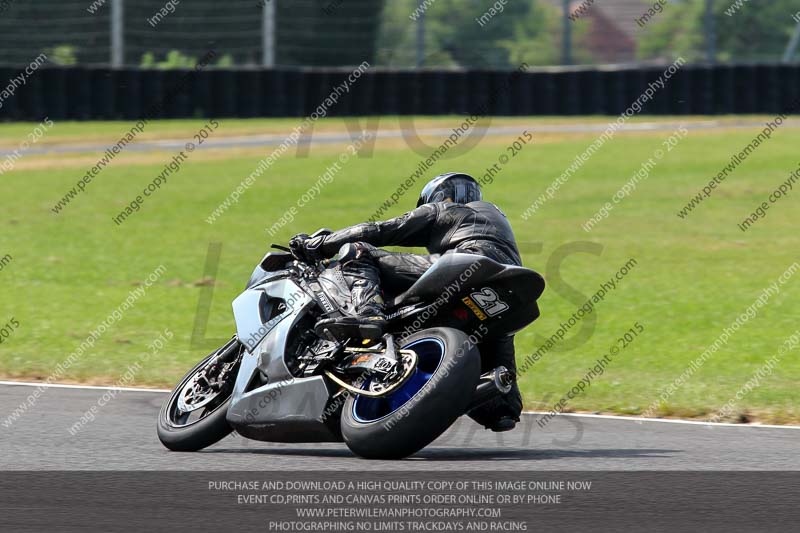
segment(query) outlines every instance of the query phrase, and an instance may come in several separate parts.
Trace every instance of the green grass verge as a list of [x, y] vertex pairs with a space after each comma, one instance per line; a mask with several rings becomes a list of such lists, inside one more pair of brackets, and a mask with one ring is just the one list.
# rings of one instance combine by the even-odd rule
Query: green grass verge
[[[485, 197], [501, 206], [515, 227], [526, 265], [545, 274], [549, 285], [541, 300], [542, 318], [517, 336], [518, 361], [524, 360], [624, 263], [633, 257], [638, 264], [589, 316], [520, 378], [527, 408], [546, 408], [567, 393], [637, 320], [646, 328], [566, 409], [640, 414], [789, 266], [799, 259], [800, 198], [790, 195], [772, 206], [766, 218], [744, 234], [735, 226], [797, 167], [798, 131], [786, 128], [763, 145], [685, 220], [675, 215], [756, 133], [748, 130], [693, 131], [589, 234], [580, 228], [661, 145], [667, 134], [619, 135], [599, 150], [535, 215], [524, 221], [520, 215], [597, 135], [541, 138], [514, 157], [485, 189]], [[266, 232], [339, 156], [342, 147], [313, 147], [307, 157], [283, 156], [212, 226], [203, 220], [271, 150], [196, 156], [120, 228], [111, 221], [172, 157], [167, 151], [135, 165], [116, 160], [59, 216], [49, 209], [85, 173], [88, 164], [53, 161], [41, 168], [18, 169], [1, 177], [0, 254], [13, 257], [0, 271], [2, 311], [0, 325], [13, 318], [21, 324], [0, 346], [0, 374], [14, 378], [46, 378], [158, 265], [167, 268], [161, 279], [63, 375], [62, 380], [114, 383], [166, 327], [175, 333], [173, 339], [136, 374], [135, 385], [169, 386], [202, 355], [189, 346], [201, 291], [209, 291], [201, 278], [210, 243], [222, 243], [222, 254], [205, 337], [224, 338], [234, 331], [230, 305], [270, 242], [285, 242], [292, 234], [325, 226], [336, 228], [366, 220], [423, 158], [402, 145], [378, 143], [371, 157], [350, 159], [332, 183], [272, 239]], [[707, 416], [723, 406], [798, 327], [800, 276], [790, 281], [659, 407], [658, 415]], [[758, 386], [736, 403], [735, 413], [780, 422], [800, 419], [800, 359], [792, 352]], [[480, 175], [505, 152], [509, 139], [487, 138], [475, 148], [436, 164], [431, 173], [458, 169]], [[128, 125], [123, 123], [57, 124], [53, 132], [77, 140], [101, 133], [111, 138]], [[222, 121], [222, 126], [267, 132], [286, 130], [297, 121]], [[152, 123], [149, 132], [166, 137], [198, 130], [202, 121]], [[31, 125], [20, 124], [0, 127], [0, 140], [22, 140]], [[394, 217], [415, 204], [415, 195], [411, 192], [386, 214]], [[456, 119], [436, 119], [436, 125], [456, 125]], [[330, 128], [341, 128], [342, 122], [331, 120]]]

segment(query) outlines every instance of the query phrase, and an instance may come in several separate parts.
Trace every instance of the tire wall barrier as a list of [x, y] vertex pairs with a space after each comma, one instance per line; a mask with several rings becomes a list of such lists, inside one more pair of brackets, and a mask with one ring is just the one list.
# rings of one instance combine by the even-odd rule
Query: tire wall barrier
[[[132, 120], [141, 118], [278, 117], [300, 117], [309, 115], [348, 75], [351, 70], [314, 68], [258, 70], [246, 69], [172, 70], [113, 69], [85, 67], [43, 67], [1, 103], [0, 119], [37, 121], [46, 116], [53, 120]], [[398, 115], [465, 115], [487, 107], [488, 114], [506, 116], [553, 115], [619, 115], [663, 72], [663, 67], [624, 69], [564, 69], [521, 72], [509, 85], [510, 73], [501, 71], [394, 70], [374, 69], [365, 72], [329, 112], [333, 116]], [[683, 66], [641, 111], [645, 115], [666, 115], [773, 114], [793, 110], [800, 95], [800, 65], [762, 64], [755, 65]], [[18, 68], [0, 67], [0, 89], [21, 72]]]

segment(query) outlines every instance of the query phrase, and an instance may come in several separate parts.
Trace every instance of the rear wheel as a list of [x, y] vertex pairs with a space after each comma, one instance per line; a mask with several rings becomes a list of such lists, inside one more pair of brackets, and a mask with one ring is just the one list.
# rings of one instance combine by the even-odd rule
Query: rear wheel
[[[469, 342], [466, 333], [450, 328], [433, 328], [411, 335], [401, 348], [414, 351], [418, 358], [417, 368], [401, 387], [387, 396], [375, 398], [351, 396], [342, 409], [341, 428], [345, 442], [353, 452], [365, 458], [380, 459], [399, 459], [410, 455], [423, 448], [444, 432], [468, 407], [480, 375], [480, 357], [477, 348]], [[371, 384], [367, 381], [361, 388], [367, 388]]]
[[243, 346], [234, 338], [221, 348], [205, 358], [183, 377], [163, 406], [159, 414], [157, 431], [159, 439], [166, 448], [175, 451], [196, 451], [216, 443], [233, 431], [226, 419], [240, 358]]

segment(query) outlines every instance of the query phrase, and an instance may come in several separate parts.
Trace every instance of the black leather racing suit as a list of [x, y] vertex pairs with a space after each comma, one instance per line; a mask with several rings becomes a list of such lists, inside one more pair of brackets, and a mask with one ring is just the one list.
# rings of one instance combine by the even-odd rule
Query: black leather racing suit
[[[481, 201], [464, 204], [445, 202], [425, 204], [397, 218], [381, 222], [369, 222], [355, 225], [335, 232], [322, 238], [318, 252], [325, 257], [332, 257], [344, 244], [354, 244], [354, 253], [343, 253], [349, 260], [344, 261], [341, 268], [356, 309], [363, 310], [372, 306], [381, 310], [383, 302], [380, 296], [380, 287], [397, 294], [407, 289], [444, 253], [451, 250], [485, 256], [507, 265], [521, 265], [521, 260], [511, 227], [505, 215], [492, 203]], [[522, 407], [521, 395], [515, 381], [512, 392], [474, 411], [469, 415], [479, 423], [487, 426], [504, 415], [518, 420]], [[483, 339], [479, 347], [486, 372], [500, 364], [516, 372], [513, 336]], [[381, 246], [425, 246], [431, 255], [390, 252], [377, 249]]]

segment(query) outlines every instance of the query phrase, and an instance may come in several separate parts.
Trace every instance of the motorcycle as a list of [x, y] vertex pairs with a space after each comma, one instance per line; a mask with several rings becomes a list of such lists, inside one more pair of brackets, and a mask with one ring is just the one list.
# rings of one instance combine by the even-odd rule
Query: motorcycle
[[[448, 251], [404, 293], [386, 296], [386, 333], [378, 339], [369, 331], [357, 331], [345, 339], [334, 336], [327, 330], [315, 331], [316, 321], [342, 313], [347, 305], [333, 282], [341, 263], [338, 259], [307, 263], [292, 255], [287, 247], [271, 245], [279, 251], [268, 252], [255, 269], [243, 293], [232, 302], [236, 333], [229, 342], [203, 359], [180, 380], [159, 412], [157, 432], [161, 443], [172, 451], [198, 451], [219, 441], [234, 431], [246, 438], [275, 442], [344, 442], [357, 456], [376, 459], [399, 459], [411, 455], [434, 441], [460, 416], [510, 390], [515, 376], [502, 366], [481, 374], [482, 363], [478, 345], [483, 338], [516, 333], [539, 317], [537, 301], [545, 287], [541, 275], [523, 267], [504, 265], [482, 256]], [[313, 236], [330, 232], [322, 229]]]

